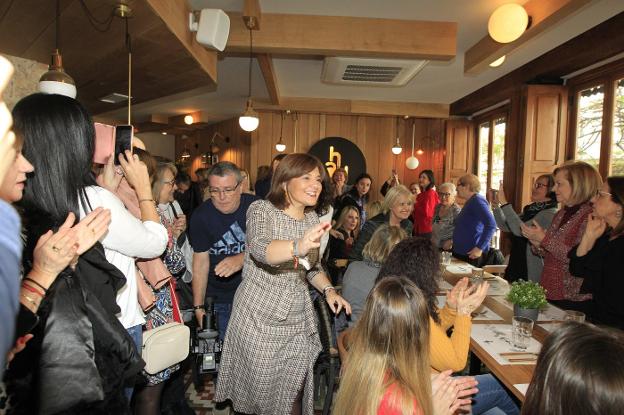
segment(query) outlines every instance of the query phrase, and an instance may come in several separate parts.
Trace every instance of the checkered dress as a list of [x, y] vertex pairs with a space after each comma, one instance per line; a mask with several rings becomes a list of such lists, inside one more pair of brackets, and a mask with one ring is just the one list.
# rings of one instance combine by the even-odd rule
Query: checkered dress
[[315, 212], [306, 213], [304, 220], [293, 219], [267, 201], [262, 200], [252, 203], [247, 213], [247, 248], [241, 283], [234, 298], [233, 310], [226, 334], [215, 398], [216, 402], [231, 399], [236, 411], [261, 415], [290, 413], [295, 397], [304, 385], [303, 403], [304, 413], [313, 415], [313, 367], [321, 346], [316, 325], [313, 305], [310, 298], [308, 282], [323, 270], [318, 262], [318, 250], [309, 258], [313, 268], [307, 272], [299, 266], [296, 270], [292, 261], [276, 266], [266, 264], [266, 250], [272, 240], [291, 240], [302, 237], [307, 229], [320, 222]]

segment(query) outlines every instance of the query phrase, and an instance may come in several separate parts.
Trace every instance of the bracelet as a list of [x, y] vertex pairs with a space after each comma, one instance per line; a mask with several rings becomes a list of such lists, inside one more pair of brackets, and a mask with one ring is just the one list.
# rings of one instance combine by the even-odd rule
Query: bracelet
[[42, 293], [33, 287], [27, 284], [23, 283], [22, 283], [21, 287], [37, 295], [42, 298], [46, 295]]
[[294, 241], [293, 239], [293, 247], [292, 245], [293, 252], [293, 256], [295, 257], [299, 257], [298, 246], [298, 242], [296, 238]]
[[139, 203], [144, 202], [148, 202], [155, 203], [154, 199], [141, 199], [140, 198]]
[[35, 301], [36, 300], [23, 293], [21, 293], [22, 298], [23, 297], [29, 302], [36, 308], [38, 308], [40, 304]]
[[299, 265], [299, 257], [295, 255], [294, 257], [293, 255], [293, 258], [294, 268], [297, 269]]
[[324, 287], [322, 291], [323, 292], [323, 296], [326, 297], [328, 291], [333, 290], [335, 291], [335, 287], [331, 285], [328, 285]]
[[205, 310], [205, 306], [203, 305], [195, 305], [194, 307], [193, 305], [193, 310], [197, 310], [202, 309], [200, 310]]
[[28, 281], [32, 283], [37, 286], [43, 290], [44, 294], [47, 294], [47, 289], [44, 287], [39, 283], [33, 279], [29, 277], [25, 277], [21, 280], [24, 281]]

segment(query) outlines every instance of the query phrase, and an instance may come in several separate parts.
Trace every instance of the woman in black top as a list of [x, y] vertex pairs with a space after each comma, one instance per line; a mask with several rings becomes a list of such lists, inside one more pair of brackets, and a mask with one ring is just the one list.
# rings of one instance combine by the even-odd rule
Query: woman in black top
[[624, 289], [624, 281], [622, 274], [624, 267], [624, 176], [613, 176], [608, 178], [598, 193], [592, 200], [593, 212], [589, 217], [585, 231], [579, 245], [570, 251], [570, 271], [572, 275], [585, 278], [584, 284], [590, 286], [593, 293], [593, 314], [592, 318], [594, 322], [624, 329], [624, 303], [621, 298], [621, 294]]
[[338, 219], [330, 232], [329, 247], [329, 251], [327, 263], [332, 280], [335, 285], [339, 284], [346, 266], [340, 266], [336, 264], [336, 260], [343, 259], [348, 259], [351, 250], [360, 230], [360, 218], [358, 209], [353, 206], [345, 206], [340, 214]]

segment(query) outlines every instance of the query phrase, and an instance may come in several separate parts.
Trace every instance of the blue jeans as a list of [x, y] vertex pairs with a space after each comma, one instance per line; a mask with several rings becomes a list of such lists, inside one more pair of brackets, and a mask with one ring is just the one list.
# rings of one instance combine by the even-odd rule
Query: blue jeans
[[219, 340], [224, 340], [231, 313], [232, 307], [232, 303], [216, 303], [213, 305], [216, 316], [219, 335]]
[[[519, 414], [519, 409], [513, 400], [504, 388], [494, 376], [490, 374], [475, 375], [477, 382], [478, 393], [473, 396], [472, 413], [476, 415], [488, 413], [488, 415], [499, 414], [503, 413], [509, 415], [515, 415]], [[499, 411], [489, 411], [497, 407]]]
[[[128, 333], [132, 339], [137, 351], [138, 355], [141, 356], [142, 350], [142, 325], [137, 325], [126, 329]], [[124, 394], [130, 404], [134, 389], [134, 386], [130, 387], [124, 388]]]

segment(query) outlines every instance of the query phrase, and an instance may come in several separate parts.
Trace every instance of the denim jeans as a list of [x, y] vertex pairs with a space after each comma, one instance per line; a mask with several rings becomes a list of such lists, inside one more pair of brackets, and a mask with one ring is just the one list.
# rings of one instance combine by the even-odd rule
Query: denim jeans
[[232, 307], [232, 303], [216, 303], [213, 305], [216, 316], [219, 335], [219, 340], [224, 340], [231, 313]]
[[[477, 382], [478, 393], [473, 396], [472, 411], [473, 415], [486, 414], [490, 415], [499, 414], [515, 415], [519, 414], [519, 409], [513, 400], [504, 388], [494, 376], [490, 374], [475, 375]], [[499, 411], [494, 410], [496, 407]]]
[[[136, 347], [136, 349], [140, 357], [142, 350], [142, 325], [137, 325], [126, 329]], [[130, 404], [134, 389], [134, 386], [130, 387], [124, 388], [124, 394]]]

